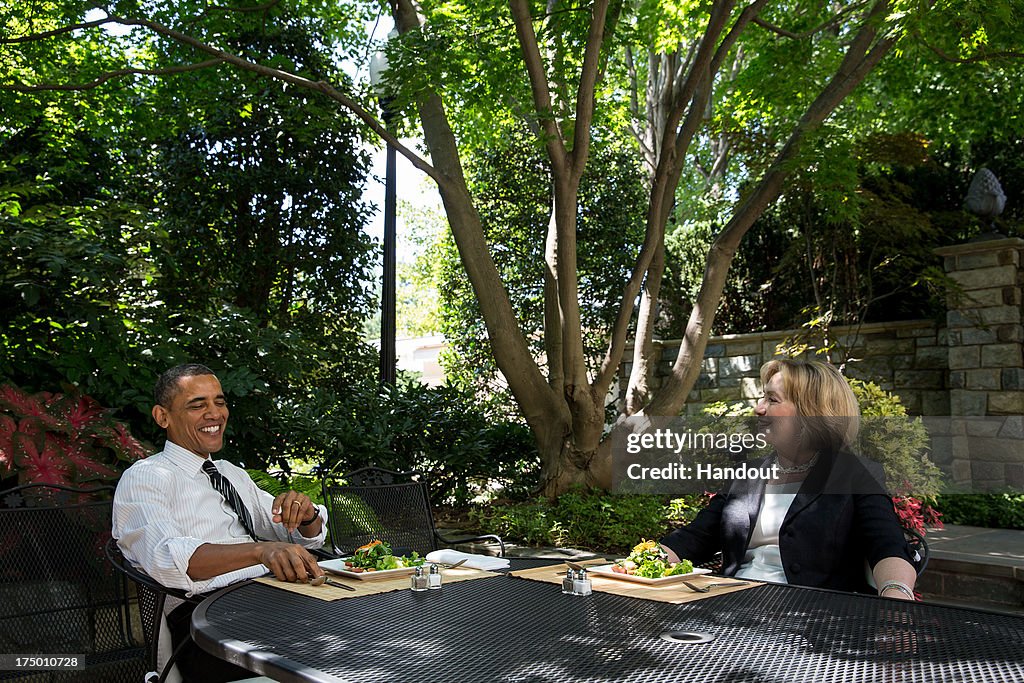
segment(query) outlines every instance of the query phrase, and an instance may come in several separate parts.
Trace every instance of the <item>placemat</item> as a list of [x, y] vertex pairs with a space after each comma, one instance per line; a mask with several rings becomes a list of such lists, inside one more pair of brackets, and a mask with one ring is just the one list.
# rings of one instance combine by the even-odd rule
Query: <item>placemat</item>
[[[592, 590], [607, 593], [675, 604], [686, 603], [733, 592], [754, 588], [763, 584], [744, 579], [747, 585], [738, 585], [730, 587], [717, 587], [706, 593], [694, 592], [681, 583], [655, 585], [647, 585], [599, 575], [591, 572], [587, 574], [592, 581]], [[561, 585], [567, 565], [552, 565], [510, 573], [514, 577]], [[741, 580], [705, 575], [700, 575], [685, 580], [700, 586], [712, 583], [724, 583]]]
[[[326, 584], [319, 586], [312, 586], [307, 583], [293, 583], [280, 581], [271, 576], [256, 578], [254, 581], [278, 588], [327, 601], [371, 595], [404, 589], [410, 589], [410, 575], [384, 580], [364, 581], [328, 574], [329, 579], [353, 587], [353, 592]], [[501, 576], [502, 574], [474, 569], [460, 568], [442, 568], [442, 589], [448, 584], [463, 581]]]

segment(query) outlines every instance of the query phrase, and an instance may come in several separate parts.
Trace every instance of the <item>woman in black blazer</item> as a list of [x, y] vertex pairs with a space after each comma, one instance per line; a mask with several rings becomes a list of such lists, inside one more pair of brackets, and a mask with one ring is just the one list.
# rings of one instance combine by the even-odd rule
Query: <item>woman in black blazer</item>
[[867, 580], [869, 567], [879, 596], [912, 600], [916, 573], [889, 495], [885, 492], [881, 465], [852, 454], [848, 449], [859, 428], [859, 408], [851, 389], [835, 367], [818, 361], [802, 362], [785, 359], [770, 361], [760, 369], [765, 394], [757, 403], [758, 429], [776, 452], [758, 466], [776, 466], [774, 480], [739, 480], [715, 497], [690, 525], [674, 531], [660, 541], [673, 562], [685, 557], [696, 563], [705, 562], [721, 551], [725, 575], [850, 591], [876, 593]]

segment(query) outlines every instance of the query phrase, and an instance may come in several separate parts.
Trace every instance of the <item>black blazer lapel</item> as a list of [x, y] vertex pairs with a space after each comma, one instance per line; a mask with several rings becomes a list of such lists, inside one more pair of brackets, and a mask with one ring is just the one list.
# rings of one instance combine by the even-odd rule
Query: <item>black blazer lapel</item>
[[783, 525], [789, 524], [793, 518], [805, 509], [819, 497], [825, 490], [840, 491], [836, 486], [836, 482], [830, 482], [830, 478], [837, 473], [836, 466], [836, 453], [824, 453], [819, 456], [819, 460], [805, 480], [792, 504], [787, 512]]

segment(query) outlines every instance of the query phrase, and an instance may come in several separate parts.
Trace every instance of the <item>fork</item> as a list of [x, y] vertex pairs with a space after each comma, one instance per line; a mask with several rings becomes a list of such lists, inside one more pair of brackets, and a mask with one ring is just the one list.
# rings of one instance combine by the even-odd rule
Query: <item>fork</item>
[[748, 584], [748, 582], [742, 581], [723, 583], [709, 583], [702, 586], [686, 581], [682, 581], [682, 583], [695, 592], [704, 593], [708, 593], [711, 589], [721, 587], [743, 586]]

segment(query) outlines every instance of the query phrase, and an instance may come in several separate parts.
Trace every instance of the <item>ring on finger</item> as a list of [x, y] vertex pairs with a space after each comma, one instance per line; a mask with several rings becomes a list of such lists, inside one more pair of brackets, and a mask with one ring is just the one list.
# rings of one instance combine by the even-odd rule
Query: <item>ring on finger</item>
[[301, 507], [301, 503], [300, 501], [296, 499], [297, 500], [293, 500], [292, 503], [294, 505], [300, 505]]

